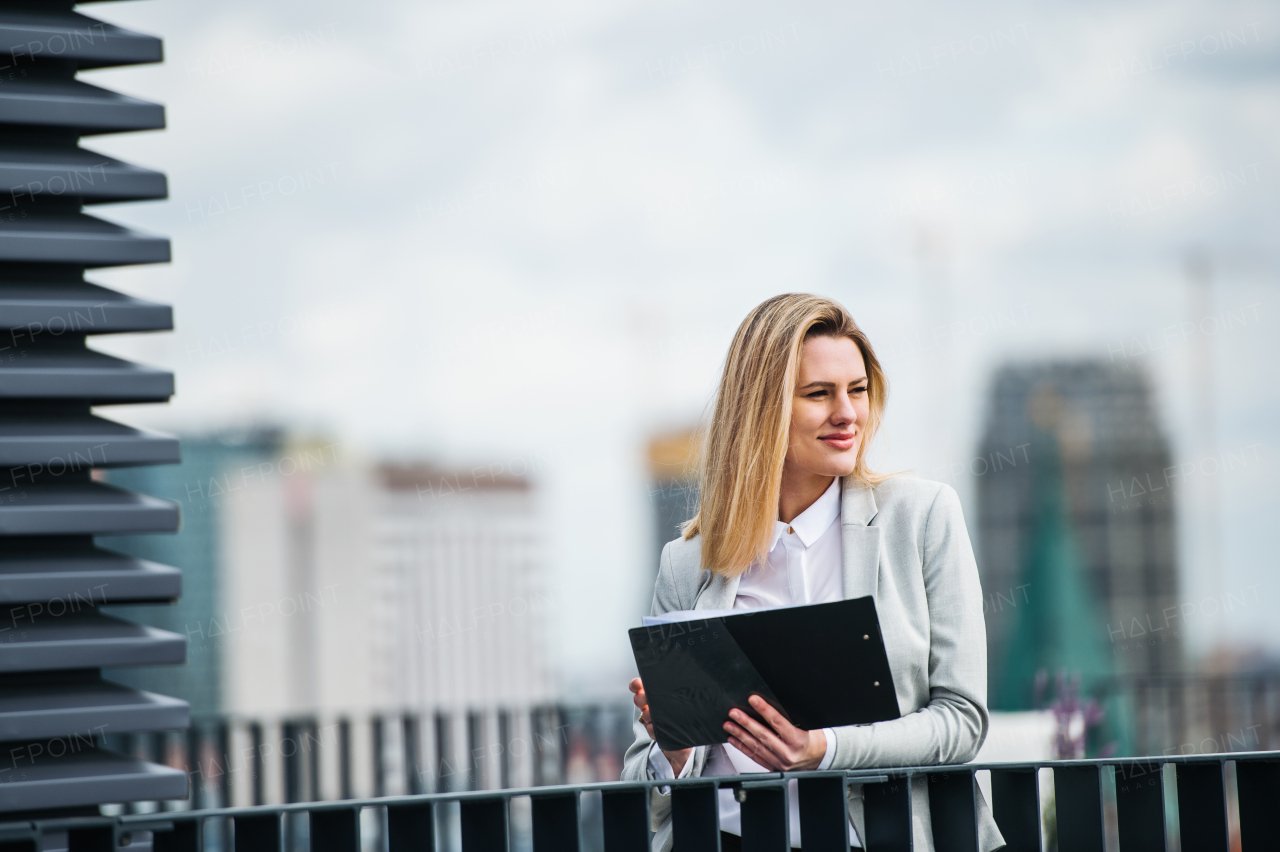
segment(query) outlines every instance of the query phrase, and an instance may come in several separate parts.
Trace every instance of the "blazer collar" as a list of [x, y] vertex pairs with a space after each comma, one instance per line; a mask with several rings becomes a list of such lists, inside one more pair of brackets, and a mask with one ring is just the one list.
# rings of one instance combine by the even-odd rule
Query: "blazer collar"
[[[881, 529], [870, 525], [878, 511], [872, 489], [846, 476], [842, 481], [842, 493], [840, 510], [842, 530], [843, 592], [846, 599], [874, 595], [877, 587]], [[694, 610], [732, 609], [741, 575], [730, 578], [711, 573], [709, 579], [695, 601]]]
[[878, 512], [872, 489], [850, 477], [845, 477], [842, 481], [841, 520], [842, 526], [867, 526]]

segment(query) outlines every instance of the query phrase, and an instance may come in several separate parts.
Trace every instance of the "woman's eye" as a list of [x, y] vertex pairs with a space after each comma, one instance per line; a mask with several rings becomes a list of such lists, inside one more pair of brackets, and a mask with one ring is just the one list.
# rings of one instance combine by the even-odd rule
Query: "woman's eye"
[[826, 394], [826, 391], [822, 390], [812, 392], [806, 395], [809, 398], [815, 398], [827, 395]]

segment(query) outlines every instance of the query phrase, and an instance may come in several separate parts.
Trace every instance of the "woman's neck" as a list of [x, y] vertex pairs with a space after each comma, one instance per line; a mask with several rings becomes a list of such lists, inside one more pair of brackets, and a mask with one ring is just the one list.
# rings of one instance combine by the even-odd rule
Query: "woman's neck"
[[809, 508], [827, 489], [835, 477], [816, 474], [807, 471], [797, 470], [786, 464], [784, 468], [780, 492], [778, 518], [784, 523], [790, 523], [800, 514]]

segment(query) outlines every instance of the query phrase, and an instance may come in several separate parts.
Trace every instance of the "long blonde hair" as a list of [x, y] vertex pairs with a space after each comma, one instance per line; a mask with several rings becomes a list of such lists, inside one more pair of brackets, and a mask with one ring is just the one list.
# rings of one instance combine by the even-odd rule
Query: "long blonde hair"
[[702, 436], [698, 465], [700, 502], [698, 514], [683, 526], [685, 540], [701, 534], [701, 568], [729, 577], [742, 573], [757, 559], [764, 557], [776, 522], [802, 344], [808, 337], [823, 336], [851, 339], [860, 349], [867, 372], [869, 410], [852, 477], [870, 486], [886, 478], [867, 469], [865, 457], [882, 420], [888, 382], [869, 341], [845, 308], [832, 300], [808, 294], [784, 294], [770, 298], [753, 309], [739, 326], [726, 357], [710, 421]]

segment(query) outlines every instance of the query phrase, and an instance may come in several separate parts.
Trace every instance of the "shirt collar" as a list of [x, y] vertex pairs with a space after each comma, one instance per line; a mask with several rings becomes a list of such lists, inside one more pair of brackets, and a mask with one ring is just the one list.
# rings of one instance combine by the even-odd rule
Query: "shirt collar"
[[780, 537], [787, 533], [788, 527], [794, 530], [806, 548], [812, 546], [840, 516], [841, 502], [840, 480], [838, 476], [820, 497], [789, 524], [777, 521], [770, 547], [770, 551], [777, 545]]

